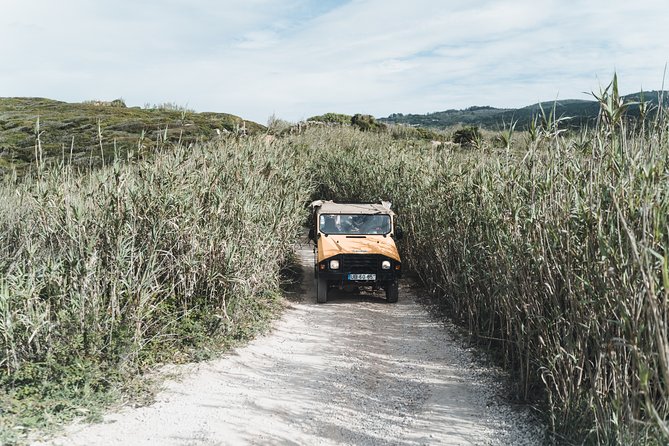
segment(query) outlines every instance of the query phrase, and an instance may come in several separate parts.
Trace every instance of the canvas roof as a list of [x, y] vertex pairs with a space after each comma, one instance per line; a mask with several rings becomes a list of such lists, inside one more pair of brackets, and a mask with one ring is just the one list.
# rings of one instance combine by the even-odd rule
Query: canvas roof
[[393, 211], [390, 208], [390, 202], [368, 203], [336, 203], [332, 201], [323, 201], [319, 200], [311, 203], [311, 205], [318, 213], [335, 214], [383, 214], [394, 215]]

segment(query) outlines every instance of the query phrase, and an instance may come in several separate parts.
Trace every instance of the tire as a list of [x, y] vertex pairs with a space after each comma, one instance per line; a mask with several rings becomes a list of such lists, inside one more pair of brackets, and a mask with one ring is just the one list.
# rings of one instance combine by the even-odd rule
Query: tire
[[399, 295], [398, 283], [399, 282], [395, 281], [387, 285], [386, 290], [386, 298], [388, 303], [397, 303]]
[[316, 279], [317, 283], [317, 303], [326, 303], [327, 301], [328, 291], [328, 287], [327, 280], [322, 278], [318, 278]]

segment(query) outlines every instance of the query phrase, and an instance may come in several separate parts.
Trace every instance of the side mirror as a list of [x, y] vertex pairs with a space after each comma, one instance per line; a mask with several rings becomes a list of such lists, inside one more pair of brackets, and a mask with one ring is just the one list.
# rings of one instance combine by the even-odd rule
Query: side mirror
[[402, 228], [398, 226], [395, 229], [394, 235], [397, 240], [399, 240], [403, 239], [404, 235], [404, 232]]
[[313, 228], [312, 227], [309, 231], [309, 236], [308, 234], [309, 239], [315, 242], [316, 236], [315, 229]]

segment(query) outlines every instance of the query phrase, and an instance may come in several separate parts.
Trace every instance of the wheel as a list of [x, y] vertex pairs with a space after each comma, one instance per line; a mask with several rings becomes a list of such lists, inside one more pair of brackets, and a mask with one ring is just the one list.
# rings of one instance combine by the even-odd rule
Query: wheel
[[398, 301], [399, 293], [398, 287], [398, 283], [399, 282], [395, 281], [387, 285], [386, 290], [386, 298], [388, 303], [395, 303]]
[[323, 303], [327, 302], [328, 288], [327, 280], [322, 278], [317, 278], [317, 303]]

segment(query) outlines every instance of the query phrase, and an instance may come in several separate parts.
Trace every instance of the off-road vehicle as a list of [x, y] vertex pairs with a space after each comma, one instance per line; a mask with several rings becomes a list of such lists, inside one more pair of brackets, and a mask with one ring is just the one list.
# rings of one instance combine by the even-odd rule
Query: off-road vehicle
[[312, 203], [313, 213], [313, 224], [308, 236], [315, 244], [315, 270], [317, 303], [327, 302], [329, 290], [333, 288], [352, 290], [361, 287], [368, 287], [385, 290], [387, 301], [393, 303], [398, 302], [398, 281], [402, 272], [402, 264], [395, 242], [402, 237], [402, 230], [395, 226], [395, 214], [390, 208], [390, 202], [370, 203], [339, 203], [318, 200]]

